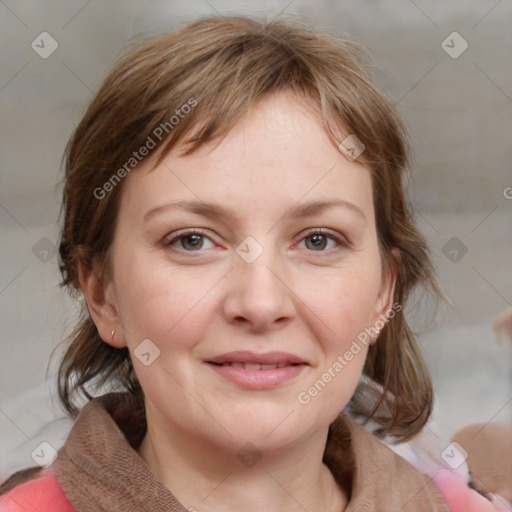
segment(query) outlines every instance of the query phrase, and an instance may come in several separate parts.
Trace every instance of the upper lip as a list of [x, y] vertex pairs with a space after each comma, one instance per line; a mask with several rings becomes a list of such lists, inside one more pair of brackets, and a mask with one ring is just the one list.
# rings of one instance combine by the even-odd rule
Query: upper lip
[[232, 363], [272, 364], [308, 364], [301, 358], [292, 354], [284, 352], [268, 352], [260, 354], [248, 351], [232, 351], [206, 360], [206, 362], [219, 364]]

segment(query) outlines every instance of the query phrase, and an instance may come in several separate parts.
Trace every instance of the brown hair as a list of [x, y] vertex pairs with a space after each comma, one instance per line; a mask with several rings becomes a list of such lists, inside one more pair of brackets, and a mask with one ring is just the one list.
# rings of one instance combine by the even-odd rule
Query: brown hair
[[[262, 22], [243, 17], [213, 17], [197, 21], [175, 32], [145, 42], [122, 58], [106, 78], [69, 141], [65, 151], [65, 179], [62, 208], [64, 218], [59, 249], [62, 284], [80, 294], [79, 265], [97, 265], [104, 279], [109, 277], [109, 250], [114, 234], [119, 201], [123, 189], [124, 177], [135, 165], [126, 166], [135, 151], [156, 138], [157, 127], [165, 127], [156, 163], [180, 141], [188, 154], [207, 142], [222, 138], [251, 107], [271, 94], [286, 91], [294, 93], [316, 107], [334, 144], [338, 145], [347, 134], [354, 134], [366, 147], [359, 161], [371, 168], [377, 229], [384, 270], [388, 270], [393, 248], [399, 252], [400, 262], [394, 301], [404, 305], [412, 289], [419, 284], [437, 293], [438, 289], [425, 240], [414, 226], [402, 185], [403, 173], [407, 170], [409, 148], [405, 129], [391, 102], [377, 89], [368, 75], [362, 50], [354, 43], [311, 31], [294, 23], [280, 21]], [[370, 347], [363, 373], [384, 389], [370, 410], [355, 393], [352, 402], [355, 412], [375, 419], [379, 425], [378, 434], [391, 434], [404, 440], [419, 431], [431, 414], [433, 394], [430, 376], [403, 312], [399, 311], [381, 332], [379, 342]], [[59, 396], [67, 411], [76, 415], [75, 395], [80, 392], [91, 398], [86, 387], [107, 383], [143, 397], [127, 349], [116, 349], [101, 339], [84, 303], [81, 320], [69, 338], [70, 343], [60, 365]], [[180, 112], [179, 123], [169, 121]], [[194, 105], [183, 115], [185, 104]], [[387, 413], [379, 414], [385, 404]]]

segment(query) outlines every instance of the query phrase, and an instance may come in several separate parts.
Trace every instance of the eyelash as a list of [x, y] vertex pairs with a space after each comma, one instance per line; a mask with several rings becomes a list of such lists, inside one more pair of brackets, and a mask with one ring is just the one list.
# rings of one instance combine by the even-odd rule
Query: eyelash
[[[321, 235], [336, 242], [342, 248], [346, 249], [351, 247], [351, 244], [345, 239], [337, 236], [320, 228], [317, 228], [309, 231], [302, 237], [300, 241], [304, 240], [315, 235]], [[171, 247], [173, 244], [182, 239], [192, 235], [198, 235], [207, 238], [213, 242], [203, 229], [192, 229], [181, 233], [171, 239], [166, 238], [164, 242], [166, 247]], [[183, 252], [191, 254], [195, 252], [199, 253], [204, 252], [200, 250], [194, 251], [190, 251], [183, 249], [173, 249], [179, 252]], [[329, 253], [340, 248], [336, 249], [315, 251], [311, 250], [312, 253], [318, 252], [319, 253]]]

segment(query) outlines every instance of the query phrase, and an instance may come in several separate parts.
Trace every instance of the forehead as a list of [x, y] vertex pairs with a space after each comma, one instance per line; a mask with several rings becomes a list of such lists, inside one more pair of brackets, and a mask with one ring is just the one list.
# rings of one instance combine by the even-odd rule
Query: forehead
[[356, 161], [349, 161], [333, 143], [326, 133], [316, 107], [290, 94], [281, 93], [270, 97], [253, 106], [248, 112], [221, 140], [205, 144], [189, 155], [181, 156], [182, 149], [178, 146], [172, 149], [157, 167], [143, 166], [129, 176], [123, 200], [132, 202], [137, 196], [137, 205], [133, 207], [147, 210], [159, 202], [183, 199], [221, 203], [247, 209], [252, 205], [274, 211], [279, 204], [288, 209], [291, 205], [305, 201], [338, 198], [358, 205], [369, 215], [373, 210], [370, 169]]

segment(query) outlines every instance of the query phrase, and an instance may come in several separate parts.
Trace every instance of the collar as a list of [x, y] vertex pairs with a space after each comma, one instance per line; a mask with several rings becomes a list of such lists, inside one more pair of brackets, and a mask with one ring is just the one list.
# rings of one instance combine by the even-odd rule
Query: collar
[[[143, 512], [186, 512], [187, 510], [158, 478], [136, 451], [145, 433], [146, 428], [144, 410], [129, 393], [111, 393], [94, 399], [84, 406], [76, 420], [53, 466], [59, 482], [77, 511], [85, 512], [137, 510]], [[349, 503], [345, 512], [385, 511], [418, 512], [429, 511], [450, 512], [431, 478], [416, 469], [349, 417], [342, 413], [331, 426], [324, 456], [324, 461], [342, 487], [348, 491]]]

